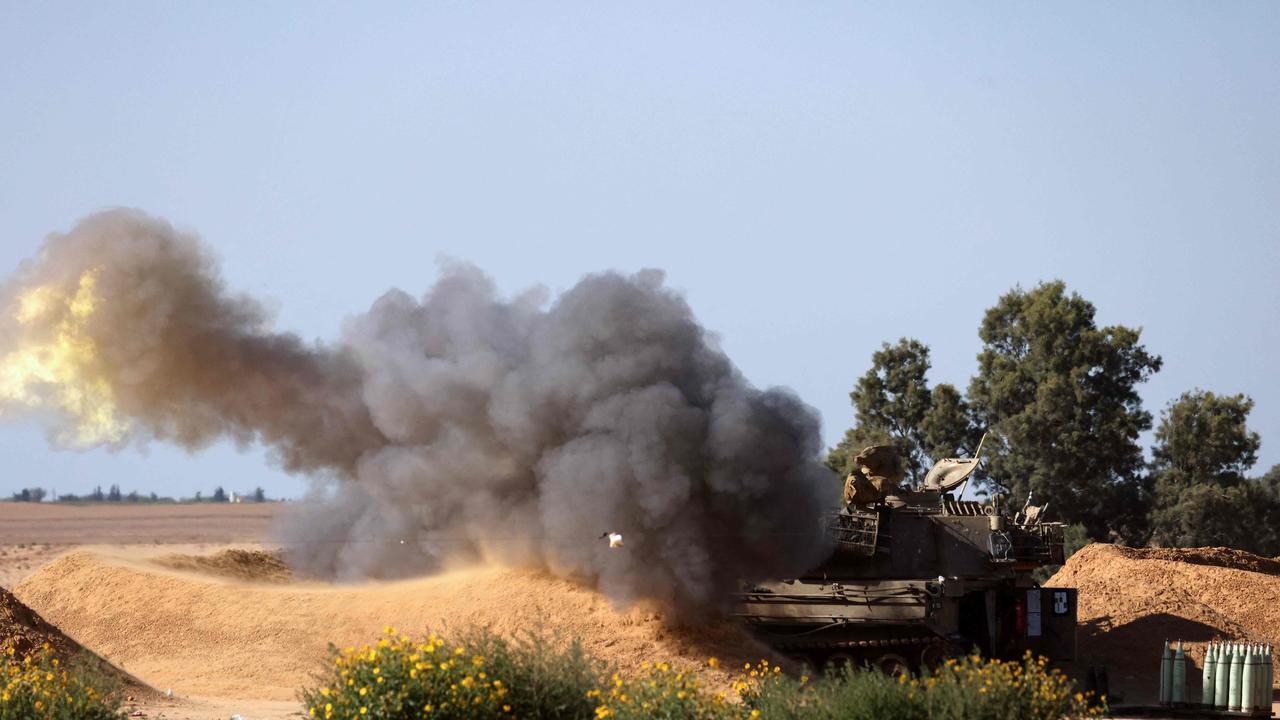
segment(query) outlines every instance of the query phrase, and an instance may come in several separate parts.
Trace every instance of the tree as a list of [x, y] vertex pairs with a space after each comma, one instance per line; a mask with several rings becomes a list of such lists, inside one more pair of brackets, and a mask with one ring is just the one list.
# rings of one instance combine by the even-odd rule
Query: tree
[[253, 501], [257, 503], [265, 502], [266, 498], [264, 489], [260, 487], [256, 487], [254, 491], [253, 496]]
[[1037, 504], [1049, 503], [1056, 519], [1082, 524], [1091, 538], [1139, 541], [1144, 537], [1149, 496], [1142, 471], [1144, 464], [1137, 437], [1151, 426], [1151, 415], [1143, 409], [1136, 387], [1160, 369], [1161, 359], [1139, 344], [1140, 331], [1120, 326], [1097, 327], [1094, 306], [1076, 293], [1068, 293], [1063, 282], [1055, 280], [1025, 291], [1018, 287], [1002, 296], [985, 314], [978, 333], [984, 345], [978, 357], [979, 371], [969, 384], [969, 400], [976, 423], [992, 432], [993, 449], [986, 467], [989, 487], [1011, 493], [1017, 503], [1032, 491]]
[[855, 412], [856, 425], [846, 432], [844, 439], [828, 453], [827, 465], [842, 476], [852, 469], [853, 459], [863, 447], [880, 444], [893, 444], [904, 461], [904, 470], [908, 479], [918, 484], [936, 459], [955, 455], [959, 448], [972, 449], [975, 444], [967, 407], [959, 392], [951, 385], [941, 384], [930, 390], [926, 375], [930, 367], [929, 348], [918, 340], [903, 338], [893, 345], [886, 343], [872, 355], [872, 366], [858, 381], [850, 396]]
[[[1276, 550], [1274, 522], [1268, 521], [1280, 515], [1280, 504], [1274, 494], [1274, 482], [1266, 479], [1248, 480], [1244, 474], [1255, 464], [1261, 438], [1247, 427], [1247, 418], [1255, 403], [1243, 394], [1224, 396], [1200, 390], [1185, 393], [1163, 410], [1155, 436], [1151, 474], [1153, 482], [1152, 540], [1165, 546], [1229, 546], [1272, 555]], [[1240, 521], [1247, 516], [1260, 522], [1248, 523]]]
[[1274, 466], [1266, 473], [1256, 480], [1264, 494], [1276, 501], [1280, 503], [1280, 463]]
[[113, 484], [110, 487], [106, 498], [108, 501], [117, 502], [122, 500], [122, 495], [118, 485]]
[[212, 502], [226, 502], [227, 498], [226, 494], [224, 490], [220, 485], [215, 490], [212, 496]]
[[1259, 435], [1247, 428], [1247, 419], [1254, 406], [1253, 400], [1245, 395], [1221, 396], [1197, 389], [1183, 394], [1168, 405], [1161, 415], [1161, 421], [1155, 432], [1152, 471], [1157, 480], [1157, 495], [1162, 482], [1167, 490], [1194, 484], [1214, 484], [1225, 487], [1239, 484], [1256, 461], [1261, 442]]

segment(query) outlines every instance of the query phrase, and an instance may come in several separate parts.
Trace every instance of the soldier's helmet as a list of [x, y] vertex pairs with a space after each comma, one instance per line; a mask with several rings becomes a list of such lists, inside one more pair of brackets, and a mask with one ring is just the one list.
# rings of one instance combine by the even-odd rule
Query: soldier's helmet
[[869, 478], [883, 481], [895, 486], [899, 484], [904, 478], [904, 473], [900, 457], [893, 445], [875, 445], [863, 449], [854, 459], [855, 466], [859, 468], [863, 474]]

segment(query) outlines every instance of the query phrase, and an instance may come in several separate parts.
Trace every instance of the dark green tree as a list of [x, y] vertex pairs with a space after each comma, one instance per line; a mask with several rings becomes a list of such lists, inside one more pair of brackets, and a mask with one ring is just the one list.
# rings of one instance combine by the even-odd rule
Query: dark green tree
[[1280, 503], [1280, 463], [1274, 466], [1266, 473], [1257, 480], [1258, 484], [1267, 495]]
[[1021, 503], [1032, 490], [1036, 504], [1048, 504], [1052, 519], [1081, 524], [1091, 538], [1139, 542], [1144, 538], [1149, 495], [1143, 473], [1144, 461], [1137, 437], [1151, 426], [1151, 415], [1143, 409], [1136, 387], [1160, 369], [1161, 360], [1139, 343], [1140, 331], [1121, 326], [1097, 327], [1094, 306], [1076, 293], [1068, 293], [1063, 282], [1053, 280], [1027, 291], [1017, 288], [1005, 294], [986, 313], [979, 330], [982, 347], [977, 375], [971, 381], [968, 398], [977, 425], [993, 432], [986, 479], [989, 489], [1012, 493], [1012, 502]]
[[215, 490], [212, 496], [212, 501], [221, 503], [227, 501], [227, 496], [224, 490], [220, 485]]
[[967, 407], [959, 392], [951, 385], [941, 384], [930, 390], [926, 377], [930, 367], [929, 348], [918, 340], [903, 338], [893, 345], [886, 343], [872, 355], [872, 366], [858, 381], [850, 396], [855, 412], [856, 423], [827, 457], [827, 465], [842, 476], [851, 470], [853, 459], [863, 447], [879, 444], [894, 444], [903, 460], [907, 479], [914, 483], [920, 482], [935, 459], [955, 455], [960, 448], [971, 449], [975, 445]]
[[1242, 394], [1227, 396], [1196, 390], [1183, 394], [1163, 411], [1155, 435], [1151, 473], [1153, 483], [1152, 540], [1164, 546], [1228, 546], [1271, 555], [1277, 550], [1273, 519], [1280, 513], [1280, 505], [1274, 493], [1274, 481], [1247, 479], [1245, 473], [1255, 464], [1261, 438], [1246, 425], [1254, 402]]

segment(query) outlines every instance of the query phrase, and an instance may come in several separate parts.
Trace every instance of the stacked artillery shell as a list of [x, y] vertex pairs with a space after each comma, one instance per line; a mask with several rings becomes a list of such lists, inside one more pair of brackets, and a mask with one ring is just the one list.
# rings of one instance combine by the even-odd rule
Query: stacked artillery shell
[[[1251, 713], [1270, 710], [1274, 680], [1273, 651], [1270, 645], [1251, 643], [1207, 643], [1202, 671], [1202, 707], [1212, 710]], [[1162, 705], [1186, 703], [1185, 688], [1186, 654], [1183, 641], [1178, 641], [1175, 648], [1166, 640], [1161, 656], [1159, 701]]]
[[1257, 696], [1255, 678], [1257, 667], [1257, 659], [1252, 644], [1245, 646], [1243, 652], [1242, 671], [1240, 689], [1240, 703], [1238, 707], [1232, 708], [1241, 711], [1247, 711], [1252, 710], [1256, 703]]
[[1228, 702], [1233, 647], [1230, 643], [1220, 644], [1215, 674], [1214, 691], [1214, 710], [1226, 710]]
[[1273, 677], [1271, 646], [1255, 645], [1254, 650], [1255, 665], [1254, 672], [1254, 682], [1252, 688], [1252, 707], [1247, 709], [1269, 709], [1271, 704], [1271, 692]]
[[1170, 695], [1170, 701], [1175, 704], [1185, 702], [1186, 667], [1186, 656], [1182, 642], [1180, 639], [1172, 659], [1172, 677]]
[[1217, 653], [1218, 649], [1216, 644], [1211, 643], [1207, 646], [1202, 671], [1202, 693], [1201, 704], [1206, 707], [1212, 707], [1214, 703], [1214, 686], [1216, 679]]
[[1244, 656], [1243, 647], [1239, 644], [1233, 644], [1233, 648], [1228, 685], [1228, 709], [1232, 711], [1239, 711], [1241, 708], [1242, 686], [1244, 662]]
[[1169, 704], [1171, 696], [1172, 674], [1172, 657], [1168, 639], [1164, 643], [1160, 664], [1160, 680], [1158, 702], [1162, 705]]

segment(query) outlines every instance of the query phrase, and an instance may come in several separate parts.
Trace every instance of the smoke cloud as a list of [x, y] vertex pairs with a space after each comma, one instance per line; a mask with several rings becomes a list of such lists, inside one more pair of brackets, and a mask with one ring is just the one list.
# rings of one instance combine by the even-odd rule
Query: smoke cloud
[[[836, 484], [818, 460], [820, 446], [817, 414], [787, 390], [752, 388], [657, 271], [592, 274], [553, 300], [538, 290], [504, 299], [484, 273], [464, 263], [445, 266], [437, 282], [420, 298], [393, 289], [348, 323], [334, 345], [309, 345], [291, 334], [274, 331], [261, 303], [226, 290], [214, 258], [196, 237], [137, 211], [117, 210], [90, 216], [66, 234], [54, 234], [0, 289], [0, 413], [36, 409], [48, 418], [56, 444], [125, 446], [155, 439], [197, 449], [221, 438], [266, 445], [283, 468], [315, 478], [313, 492], [286, 517], [280, 531], [294, 565], [303, 572], [342, 578], [393, 577], [432, 571], [446, 563], [483, 559], [536, 567], [594, 584], [619, 603], [652, 598], [684, 613], [716, 606], [742, 582], [797, 574], [818, 563], [826, 550], [820, 519], [835, 502]], [[622, 533], [623, 548], [609, 548], [604, 532]]]

